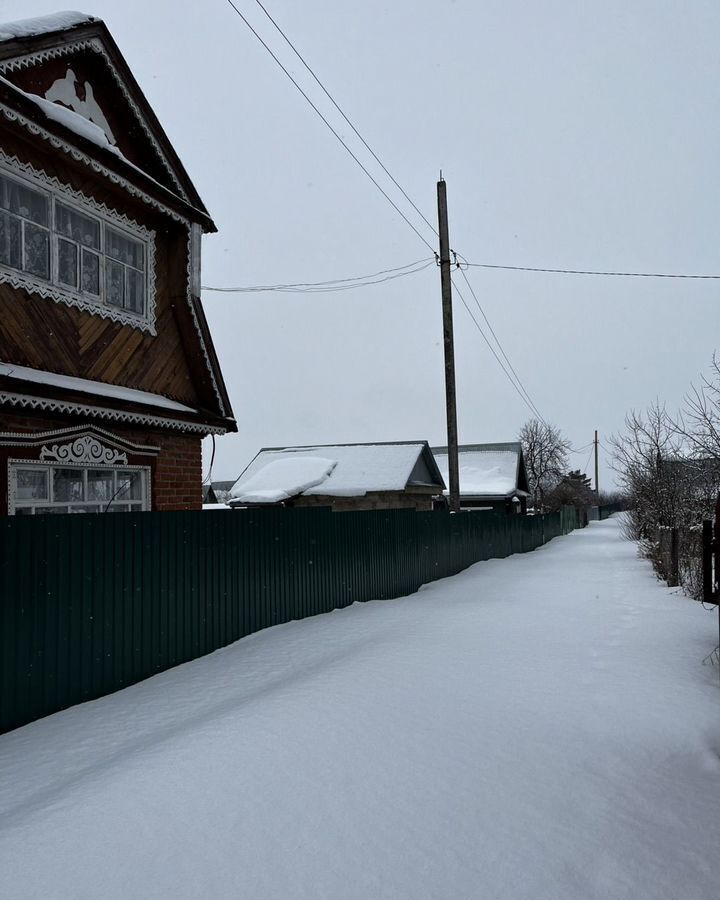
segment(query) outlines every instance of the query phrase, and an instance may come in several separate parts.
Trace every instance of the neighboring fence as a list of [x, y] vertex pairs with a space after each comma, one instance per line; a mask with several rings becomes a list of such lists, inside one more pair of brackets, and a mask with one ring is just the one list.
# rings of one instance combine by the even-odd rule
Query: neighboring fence
[[620, 512], [626, 509], [625, 504], [621, 501], [616, 502], [603, 505], [597, 506], [598, 513], [597, 517], [600, 521], [608, 518], [615, 513]]
[[671, 587], [681, 586], [688, 595], [698, 600], [703, 599], [703, 549], [702, 524], [691, 527], [656, 526], [644, 543], [645, 553], [652, 562], [656, 572]]
[[421, 585], [458, 572], [477, 561], [529, 551], [583, 524], [583, 512], [570, 508], [558, 513], [532, 517], [478, 513], [416, 512], [409, 510], [345, 513], [311, 509], [61, 516], [9, 517], [0, 519], [0, 733], [82, 701], [100, 697], [273, 625], [344, 607], [354, 602], [402, 596], [416, 591]]

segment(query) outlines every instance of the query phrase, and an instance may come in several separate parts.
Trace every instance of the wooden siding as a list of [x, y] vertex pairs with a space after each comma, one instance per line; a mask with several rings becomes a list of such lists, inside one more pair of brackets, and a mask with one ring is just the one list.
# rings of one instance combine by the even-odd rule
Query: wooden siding
[[3, 127], [0, 136], [1, 145], [5, 151], [101, 203], [155, 231], [156, 321], [157, 336], [4, 284], [0, 284], [0, 359], [6, 362], [162, 394], [193, 407], [216, 411], [217, 403], [187, 304], [187, 232], [180, 224], [136, 200], [101, 176], [93, 175], [84, 167], [74, 166], [62, 155], [33, 148]]

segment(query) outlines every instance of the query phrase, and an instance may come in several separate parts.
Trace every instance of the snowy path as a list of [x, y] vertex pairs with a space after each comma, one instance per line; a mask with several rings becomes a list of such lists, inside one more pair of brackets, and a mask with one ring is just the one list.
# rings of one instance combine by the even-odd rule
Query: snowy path
[[206, 898], [376, 900], [460, 900], [713, 900], [720, 895], [720, 690], [717, 670], [700, 665], [717, 640], [717, 616], [659, 584], [611, 519], [553, 542], [534, 553], [486, 563], [400, 600], [367, 604], [263, 632], [216, 653], [110, 697], [70, 710], [0, 737], [0, 895], [4, 898]]

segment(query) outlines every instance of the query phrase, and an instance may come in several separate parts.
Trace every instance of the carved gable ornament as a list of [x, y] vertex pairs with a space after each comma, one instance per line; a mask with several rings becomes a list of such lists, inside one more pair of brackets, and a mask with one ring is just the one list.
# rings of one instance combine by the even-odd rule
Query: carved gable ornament
[[105, 114], [96, 100], [92, 85], [87, 80], [82, 81], [78, 78], [72, 68], [68, 67], [64, 77], [56, 79], [45, 92], [45, 99], [51, 102], [59, 103], [85, 118], [102, 129], [111, 145], [115, 146], [117, 142]]
[[127, 454], [119, 452], [112, 448], [105, 445], [89, 434], [63, 444], [43, 445], [40, 452], [40, 460], [45, 461], [73, 464], [122, 465], [128, 465]]

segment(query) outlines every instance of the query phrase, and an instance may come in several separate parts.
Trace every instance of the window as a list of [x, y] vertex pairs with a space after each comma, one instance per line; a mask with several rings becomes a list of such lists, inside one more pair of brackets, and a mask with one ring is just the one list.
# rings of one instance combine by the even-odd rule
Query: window
[[17, 273], [26, 286], [47, 286], [49, 293], [76, 298], [81, 305], [102, 308], [113, 317], [132, 322], [149, 318], [149, 300], [152, 238], [150, 233], [114, 219], [110, 214], [96, 211], [91, 203], [67, 198], [60, 189], [45, 188], [39, 179], [26, 180], [15, 173], [9, 174], [2, 170], [0, 174], [0, 270]]
[[48, 195], [0, 175], [0, 262], [5, 265], [28, 273], [47, 280], [50, 274], [50, 207]]
[[27, 463], [17, 461], [10, 465], [11, 514], [22, 515], [148, 511], [150, 507], [149, 498], [149, 469], [136, 467], [111, 467], [107, 466], [89, 467]]

